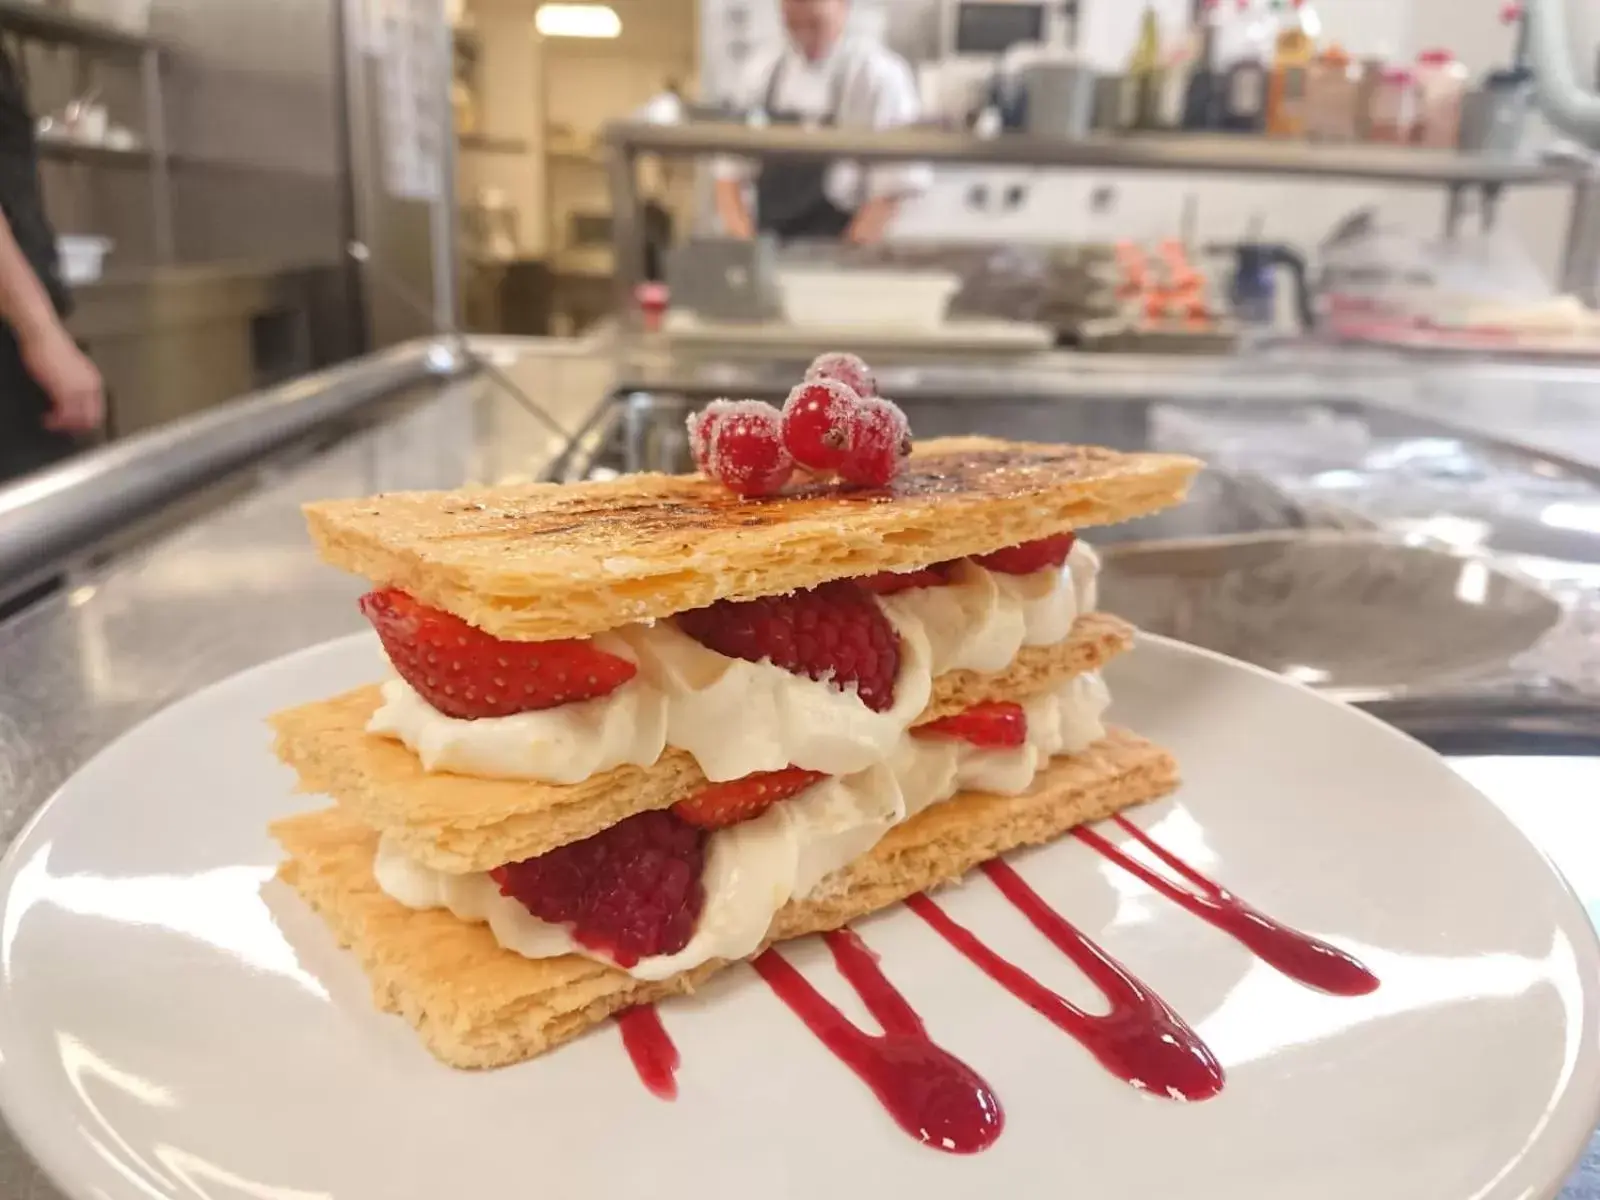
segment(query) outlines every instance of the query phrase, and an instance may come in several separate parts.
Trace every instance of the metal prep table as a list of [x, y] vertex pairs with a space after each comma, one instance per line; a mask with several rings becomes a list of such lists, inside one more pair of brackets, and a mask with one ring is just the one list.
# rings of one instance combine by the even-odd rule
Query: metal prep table
[[[604, 347], [488, 338], [465, 347], [409, 346], [208, 416], [204, 430], [180, 426], [112, 448], [106, 479], [160, 476], [160, 461], [204, 440], [226, 471], [187, 466], [194, 483], [228, 489], [152, 540], [96, 561], [106, 541], [68, 522], [59, 505], [74, 495], [71, 478], [37, 489], [56, 520], [33, 528], [66, 530], [78, 552], [65, 589], [0, 627], [0, 837], [7, 841], [67, 776], [109, 741], [178, 697], [264, 660], [362, 627], [354, 603], [362, 583], [319, 565], [304, 534], [298, 505], [309, 499], [523, 477], [560, 476], [679, 460], [673, 405], [709, 391], [761, 391], [769, 382], [703, 366], [688, 380], [670, 360], [616, 362]], [[1600, 465], [1600, 377], [1496, 366], [1476, 385], [1472, 373], [1422, 372], [1397, 361], [1342, 358], [1196, 364], [1109, 359], [1040, 361], [997, 380], [994, 372], [909, 371], [892, 380], [930, 434], [968, 428], [1038, 437], [1131, 438], [1153, 398], [1286, 406], [1362, 397], [1403, 423], [1464, 415], [1528, 443], [1544, 438], [1578, 470]], [[1554, 857], [1600, 920], [1600, 837], [1588, 798], [1600, 793], [1600, 746], [1579, 737], [1547, 738], [1539, 724], [1506, 718], [1504, 708], [1464, 706], [1437, 712], [1454, 721], [1453, 760]], [[6, 1134], [0, 1133], [0, 1200], [58, 1196]], [[258, 454], [243, 453], [230, 418], [255, 427], [318, 404], [325, 410], [314, 429], [259, 440]], [[1563, 1200], [1600, 1198], [1599, 1143]], [[20, 549], [5, 534], [29, 515], [0, 492], [0, 563]], [[484, 359], [544, 408], [537, 418], [472, 358]], [[75, 468], [92, 482], [94, 463]], [[358, 406], [352, 388], [372, 395]]]

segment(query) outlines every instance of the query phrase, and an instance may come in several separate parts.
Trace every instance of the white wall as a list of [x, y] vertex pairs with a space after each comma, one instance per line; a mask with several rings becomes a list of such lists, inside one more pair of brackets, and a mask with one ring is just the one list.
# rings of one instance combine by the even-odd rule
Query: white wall
[[545, 165], [543, 158], [543, 129], [542, 48], [533, 27], [533, 6], [523, 0], [474, 0], [468, 5], [479, 34], [482, 53], [479, 69], [479, 132], [490, 137], [524, 140], [528, 149], [520, 154], [463, 150], [458, 163], [458, 194], [466, 204], [484, 187], [504, 190], [519, 213], [518, 238], [523, 254], [536, 258], [546, 252]]

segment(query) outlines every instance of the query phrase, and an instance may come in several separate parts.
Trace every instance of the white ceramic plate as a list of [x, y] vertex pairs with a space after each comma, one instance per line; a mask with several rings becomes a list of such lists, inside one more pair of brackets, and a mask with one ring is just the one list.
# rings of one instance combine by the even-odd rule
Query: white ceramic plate
[[[1174, 749], [1187, 777], [1179, 796], [1138, 816], [1167, 846], [1276, 917], [1338, 943], [1378, 973], [1383, 986], [1363, 998], [1337, 998], [1303, 988], [1071, 838], [1013, 862], [1054, 907], [1156, 989], [1208, 1042], [1228, 1072], [1226, 1090], [1202, 1104], [1145, 1097], [1109, 1076], [1073, 1041], [999, 988], [902, 907], [857, 926], [938, 1041], [986, 1077], [1005, 1106], [1007, 1129], [988, 1152], [960, 1158], [918, 1146], [745, 966], [661, 1012], [682, 1053], [679, 1100], [669, 1105], [645, 1092], [610, 1025], [539, 1061], [495, 1073], [461, 1074], [435, 1064], [400, 1020], [373, 1011], [362, 974], [294, 895], [270, 880], [277, 856], [263, 826], [308, 804], [268, 752], [267, 713], [372, 679], [383, 670], [374, 639], [357, 636], [262, 667], [187, 699], [126, 736], [75, 776], [13, 847], [0, 872], [0, 1103], [25, 1142], [72, 1197], [424, 1198], [456, 1196], [1075, 1196], [1102, 1198], [1505, 1198], [1554, 1194], [1600, 1114], [1596, 940], [1583, 912], [1548, 864], [1491, 805], [1427, 751], [1372, 721], [1253, 668], [1152, 638], [1111, 671], [1116, 717]], [[1065, 996], [1092, 1008], [1100, 1003], [1081, 976], [979, 876], [940, 898], [947, 911]], [[867, 1018], [815, 938], [784, 953], [851, 1017]]]

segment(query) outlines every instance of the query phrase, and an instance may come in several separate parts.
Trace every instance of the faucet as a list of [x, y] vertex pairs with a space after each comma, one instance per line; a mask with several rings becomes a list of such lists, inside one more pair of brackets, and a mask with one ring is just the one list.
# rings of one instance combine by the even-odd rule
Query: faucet
[[1586, 89], [1575, 77], [1569, 50], [1571, 43], [1566, 0], [1525, 0], [1523, 17], [1538, 103], [1548, 120], [1560, 131], [1592, 149], [1600, 150], [1600, 96]]

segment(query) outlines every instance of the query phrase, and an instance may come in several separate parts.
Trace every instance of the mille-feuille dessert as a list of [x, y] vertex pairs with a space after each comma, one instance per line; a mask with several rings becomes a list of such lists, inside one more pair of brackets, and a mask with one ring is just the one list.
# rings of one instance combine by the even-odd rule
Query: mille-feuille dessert
[[[385, 496], [309, 505], [308, 525], [322, 558], [375, 584], [363, 602], [397, 677], [276, 716], [277, 750], [307, 791], [329, 794], [336, 806], [278, 822], [272, 830], [289, 855], [280, 873], [362, 960], [379, 1007], [406, 1017], [438, 1059], [458, 1067], [492, 1067], [538, 1056], [624, 1008], [677, 993], [778, 940], [831, 929], [958, 877], [985, 860], [1171, 791], [1177, 769], [1156, 745], [1102, 723], [1109, 698], [1098, 670], [1132, 643], [1130, 626], [1095, 609], [1096, 556], [1076, 530], [1145, 515], [1180, 501], [1198, 464], [1186, 458], [969, 438], [922, 442], [907, 456], [905, 423], [852, 361], [820, 363], [783, 411], [752, 402], [715, 406], [690, 422], [700, 474]], [[814, 475], [796, 485], [795, 458]]]

